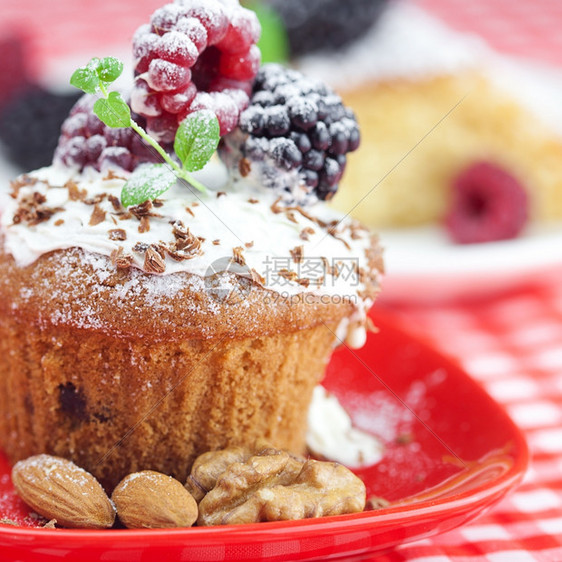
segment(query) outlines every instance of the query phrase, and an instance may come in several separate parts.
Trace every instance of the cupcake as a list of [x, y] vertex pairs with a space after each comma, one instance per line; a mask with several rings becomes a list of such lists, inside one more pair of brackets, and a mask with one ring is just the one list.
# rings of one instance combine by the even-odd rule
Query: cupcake
[[[93, 473], [109, 490], [128, 473], [151, 468], [184, 481], [195, 458], [203, 452], [229, 446], [250, 445], [260, 438], [296, 453], [304, 453], [308, 406], [334, 347], [344, 342], [355, 347], [364, 344], [368, 310], [379, 292], [382, 262], [377, 238], [357, 222], [330, 209], [323, 202], [334, 194], [345, 167], [346, 152], [357, 147], [358, 132], [352, 113], [328, 87], [281, 67], [256, 67], [254, 42], [259, 34], [252, 14], [234, 2], [202, 2], [191, 0], [164, 6], [135, 36], [136, 83], [130, 97], [135, 123], [142, 123], [164, 151], [190, 115], [212, 114], [223, 137], [219, 151], [224, 164], [214, 158], [190, 183], [180, 178], [167, 189], [133, 203], [122, 195], [140, 169], [145, 171], [158, 156], [130, 128], [111, 129], [97, 118], [90, 99], [81, 100], [65, 122], [53, 164], [15, 179], [2, 207], [0, 245], [0, 347], [0, 444], [12, 462], [40, 452], [68, 458]], [[317, 159], [313, 170], [306, 156], [311, 150]]]

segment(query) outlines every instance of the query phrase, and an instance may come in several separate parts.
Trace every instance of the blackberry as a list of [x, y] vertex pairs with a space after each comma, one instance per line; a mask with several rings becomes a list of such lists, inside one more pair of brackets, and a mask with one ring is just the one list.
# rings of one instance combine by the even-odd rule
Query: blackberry
[[254, 12], [240, 6], [237, 0], [177, 0], [172, 4], [167, 4], [153, 13], [149, 24], [143, 25], [136, 33], [133, 40], [133, 51], [136, 79], [131, 98], [132, 109], [147, 119], [147, 131], [159, 141], [166, 142], [173, 138], [180, 122], [189, 114], [200, 109], [208, 109], [215, 112], [219, 121], [222, 136], [236, 127], [241, 111], [247, 107], [252, 82], [258, 70], [261, 56], [257, 44], [261, 31], [260, 24]]
[[302, 74], [275, 64], [267, 64], [262, 67], [257, 75], [249, 107], [241, 113], [238, 129], [226, 136], [220, 148], [220, 155], [226, 163], [234, 169], [239, 169], [237, 160], [246, 159], [252, 164], [252, 171], [258, 174], [260, 182], [267, 187], [280, 191], [288, 203], [308, 203], [317, 198], [324, 200], [331, 199], [336, 192], [346, 165], [346, 154], [359, 146], [359, 129], [352, 111], [344, 106], [341, 99], [322, 83], [306, 78]]
[[318, 50], [336, 50], [350, 44], [365, 34], [377, 20], [389, 0], [308, 0], [304, 2], [300, 0], [265, 0], [278, 14], [285, 25], [288, 34], [290, 53], [293, 57], [301, 56]]
[[36, 85], [25, 91], [5, 106], [0, 115], [0, 139], [3, 143], [7, 157], [23, 171], [27, 171], [49, 165], [52, 161], [60, 132], [61, 125], [72, 107], [81, 95], [73, 93], [58, 94], [47, 91]]
[[[152, 149], [130, 128], [112, 129], [103, 124], [93, 112], [93, 106], [96, 100], [93, 96], [83, 95], [74, 106], [60, 129], [60, 136], [53, 160], [60, 162], [69, 167], [76, 167], [81, 170], [88, 166], [101, 170], [118, 167], [128, 171], [134, 170], [139, 164], [147, 162], [160, 162], [160, 156]], [[144, 123], [143, 118], [133, 114], [133, 118], [143, 127]]]

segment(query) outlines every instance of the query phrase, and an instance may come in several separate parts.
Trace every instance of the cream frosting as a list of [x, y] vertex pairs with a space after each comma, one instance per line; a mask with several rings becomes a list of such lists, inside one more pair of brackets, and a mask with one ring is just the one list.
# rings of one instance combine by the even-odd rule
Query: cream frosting
[[[372, 303], [365, 291], [365, 275], [369, 270], [367, 253], [371, 245], [371, 234], [355, 221], [319, 204], [305, 210], [289, 210], [278, 204], [276, 193], [240, 181], [231, 183], [223, 165], [214, 160], [197, 178], [211, 188], [205, 193], [200, 193], [179, 182], [161, 197], [144, 223], [139, 218], [115, 207], [128, 174], [123, 171], [113, 174], [86, 169], [82, 174], [58, 164], [32, 172], [16, 181], [17, 197], [5, 197], [1, 219], [5, 248], [21, 267], [31, 264], [40, 256], [51, 251], [76, 247], [101, 255], [126, 257], [134, 268], [147, 270], [146, 247], [154, 244], [169, 248], [176, 240], [174, 229], [181, 225], [196, 241], [193, 254], [179, 261], [166, 252], [161, 252], [165, 271], [150, 270], [156, 277], [184, 271], [203, 277], [222, 269], [235, 255], [244, 272], [252, 272], [264, 287], [284, 296], [312, 293], [335, 302], [345, 298], [354, 304], [355, 314], [347, 320], [338, 337], [356, 346], [364, 342], [366, 314]], [[53, 214], [38, 221], [21, 218], [21, 207], [36, 196], [42, 200], [39, 208]]]
[[330, 460], [339, 462], [351, 468], [359, 468], [375, 464], [382, 459], [384, 452], [384, 447], [381, 441], [371, 434], [365, 432], [353, 426], [351, 419], [335, 395], [331, 394], [323, 387], [319, 385], [314, 390], [313, 397], [308, 415], [307, 445], [313, 454]]

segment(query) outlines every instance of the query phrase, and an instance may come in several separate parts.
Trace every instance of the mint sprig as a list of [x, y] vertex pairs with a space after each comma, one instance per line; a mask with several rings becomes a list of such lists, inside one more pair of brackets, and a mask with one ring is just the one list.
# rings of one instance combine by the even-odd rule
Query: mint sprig
[[166, 152], [160, 144], [132, 119], [130, 108], [118, 91], [108, 91], [108, 87], [120, 76], [123, 70], [123, 64], [115, 57], [107, 57], [103, 59], [94, 58], [87, 65], [76, 70], [71, 77], [71, 84], [89, 94], [102, 94], [94, 104], [93, 111], [104, 124], [112, 128], [125, 128], [130, 127], [144, 139], [164, 160], [165, 164], [146, 164], [138, 167], [131, 175], [122, 190], [121, 199], [123, 205], [127, 207], [140, 204], [158, 197], [172, 187], [179, 178], [200, 191], [205, 192], [207, 187], [191, 176], [191, 172], [201, 170], [208, 162], [216, 150], [220, 139], [220, 126], [216, 116], [211, 110], [201, 110], [188, 115], [177, 130], [174, 145], [174, 150], [180, 162], [181, 166]]

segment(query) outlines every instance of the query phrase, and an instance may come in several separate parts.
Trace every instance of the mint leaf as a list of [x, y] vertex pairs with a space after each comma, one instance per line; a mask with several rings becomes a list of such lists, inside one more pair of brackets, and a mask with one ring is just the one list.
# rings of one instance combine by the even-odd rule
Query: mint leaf
[[207, 110], [201, 110], [188, 115], [182, 122], [177, 131], [174, 144], [174, 150], [181, 161], [185, 170], [192, 172], [200, 170], [206, 165], [216, 150], [220, 139], [220, 128], [218, 120], [214, 112]]
[[262, 32], [258, 45], [261, 51], [261, 60], [262, 64], [270, 62], [287, 62], [289, 59], [289, 43], [287, 31], [282, 19], [274, 9], [268, 6], [261, 0], [252, 0], [245, 5], [255, 12], [261, 24]]
[[79, 68], [74, 72], [70, 80], [71, 85], [89, 94], [95, 94], [98, 90], [100, 86], [100, 79], [98, 73], [98, 68], [101, 61], [97, 58], [93, 58], [87, 65]]
[[114, 91], [109, 93], [108, 98], [101, 98], [96, 101], [93, 108], [94, 112], [103, 123], [112, 128], [123, 128], [131, 126], [131, 115], [130, 108], [124, 100], [119, 92]]
[[124, 207], [141, 204], [148, 200], [153, 200], [171, 188], [177, 182], [177, 177], [173, 171], [165, 164], [146, 164], [140, 166], [132, 173], [127, 182], [123, 187], [121, 195], [121, 201]]
[[100, 60], [97, 70], [97, 74], [101, 81], [107, 84], [114, 82], [122, 74], [123, 70], [123, 63], [115, 57], [106, 57]]

